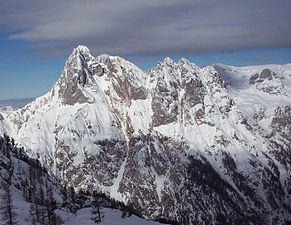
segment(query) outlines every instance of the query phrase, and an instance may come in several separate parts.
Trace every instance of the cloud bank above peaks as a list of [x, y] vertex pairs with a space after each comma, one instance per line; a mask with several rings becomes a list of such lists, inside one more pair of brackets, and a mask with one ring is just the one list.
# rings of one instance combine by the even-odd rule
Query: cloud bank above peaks
[[220, 0], [178, 0], [114, 0], [100, 1], [86, 0], [82, 1], [76, 0], [26, 0], [22, 1], [14, 0], [0, 0], [0, 27], [12, 33], [8, 38], [12, 40], [21, 40], [28, 41], [35, 48], [55, 54], [65, 54], [78, 44], [84, 44], [100, 53], [124, 55], [150, 56], [162, 54], [170, 55], [177, 54], [196, 54], [218, 52], [228, 52], [261, 48], [291, 48], [291, 4], [289, 0], [246, 0], [242, 1]]

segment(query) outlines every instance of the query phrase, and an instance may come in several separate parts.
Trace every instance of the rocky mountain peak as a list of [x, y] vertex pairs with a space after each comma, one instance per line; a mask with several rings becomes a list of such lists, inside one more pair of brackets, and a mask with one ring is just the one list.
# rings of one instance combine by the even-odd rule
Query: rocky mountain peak
[[269, 94], [274, 95], [286, 94], [287, 93], [283, 90], [284, 86], [283, 84], [276, 73], [267, 68], [264, 68], [260, 73], [256, 73], [250, 77], [249, 82], [250, 85], [254, 85], [257, 89]]
[[87, 46], [82, 45], [78, 45], [74, 50], [79, 51], [79, 52], [87, 54], [91, 54], [91, 52]]
[[88, 64], [88, 63], [95, 58], [91, 54], [90, 50], [84, 46], [79, 46], [74, 49], [72, 53], [69, 57], [65, 64], [65, 66], [60, 78], [56, 84], [58, 93], [58, 96], [62, 99], [62, 103], [65, 104], [72, 105], [76, 103], [83, 103], [88, 102], [89, 99], [84, 92], [84, 88], [93, 84], [95, 82], [92, 78], [92, 72]]
[[267, 68], [263, 69], [260, 73], [257, 73], [251, 76], [250, 81], [249, 83], [251, 84], [260, 83], [266, 80], [274, 80], [272, 79], [277, 78], [277, 76], [274, 72]]
[[179, 65], [183, 65], [186, 66], [184, 65], [191, 66], [197, 66], [195, 64], [191, 63], [188, 59], [184, 58], [181, 58], [178, 62]]
[[71, 56], [80, 55], [78, 56], [82, 55], [86, 60], [87, 61], [91, 60], [95, 57], [93, 57], [91, 52], [89, 48], [86, 46], [80, 45], [78, 46], [74, 49], [73, 50], [71, 54]]
[[164, 60], [162, 62], [162, 63], [170, 65], [175, 63], [173, 59], [169, 57], [168, 57], [164, 58]]

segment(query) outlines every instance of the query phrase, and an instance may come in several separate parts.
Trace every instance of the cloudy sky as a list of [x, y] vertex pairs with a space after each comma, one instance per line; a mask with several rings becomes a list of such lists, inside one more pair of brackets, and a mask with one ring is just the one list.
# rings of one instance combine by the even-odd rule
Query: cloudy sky
[[0, 60], [0, 99], [19, 97], [33, 97], [48, 91], [50, 87], [59, 76], [66, 57], [79, 44], [87, 45], [95, 55], [104, 53], [122, 56], [134, 62], [144, 69], [152, 66], [167, 55], [177, 59], [185, 56], [198, 65], [205, 65], [217, 62], [238, 65], [291, 62], [291, 0], [135, 0], [49, 0], [0, 0], [0, 39], [1, 43]]

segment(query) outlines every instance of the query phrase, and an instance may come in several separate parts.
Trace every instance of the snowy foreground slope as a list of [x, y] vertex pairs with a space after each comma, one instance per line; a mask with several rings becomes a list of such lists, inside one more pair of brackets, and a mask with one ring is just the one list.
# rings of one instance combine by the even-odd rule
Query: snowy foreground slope
[[[118, 210], [104, 208], [103, 210], [102, 208], [102, 213], [104, 214], [104, 218], [102, 220], [101, 225], [122, 225], [120, 224], [129, 225], [157, 225], [161, 223], [159, 223], [145, 220], [134, 216], [123, 218], [121, 217], [122, 213]], [[91, 217], [91, 208], [83, 208], [76, 213], [76, 215], [70, 217], [64, 224], [65, 225], [92, 225], [96, 224], [90, 219]]]
[[182, 58], [179, 63], [167, 58], [150, 71], [144, 72], [131, 63], [117, 56], [102, 55], [94, 58], [87, 47], [78, 46], [69, 57], [60, 78], [49, 92], [23, 108], [15, 111], [0, 111], [0, 132], [9, 134], [26, 149], [27, 154], [32, 157], [37, 157], [65, 184], [79, 189], [94, 190], [105, 193], [115, 199], [125, 203], [147, 218], [171, 221], [181, 224], [286, 224], [291, 221], [291, 180], [290, 176], [291, 156], [291, 64], [244, 67], [240, 68], [218, 64], [201, 68]]

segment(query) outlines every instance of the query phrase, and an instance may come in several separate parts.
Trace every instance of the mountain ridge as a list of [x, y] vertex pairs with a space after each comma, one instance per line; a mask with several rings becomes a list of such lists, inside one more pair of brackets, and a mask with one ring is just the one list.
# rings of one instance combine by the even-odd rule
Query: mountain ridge
[[168, 218], [181, 224], [209, 224], [213, 222], [224, 224], [231, 224], [245, 221], [249, 224], [283, 224], [290, 220], [290, 159], [290, 106], [291, 71], [289, 64], [267, 68], [256, 67], [240, 68], [218, 64], [201, 68], [185, 59], [175, 62], [168, 57], [150, 71], [144, 72], [133, 64], [117, 56], [104, 55], [94, 58], [87, 47], [80, 46], [75, 49], [68, 59], [60, 78], [50, 92], [21, 109], [13, 112], [1, 112], [0, 128], [26, 147], [30, 156], [35, 157], [39, 152], [42, 162], [66, 183], [77, 188], [93, 188], [107, 193], [118, 200], [128, 203], [149, 218]]

